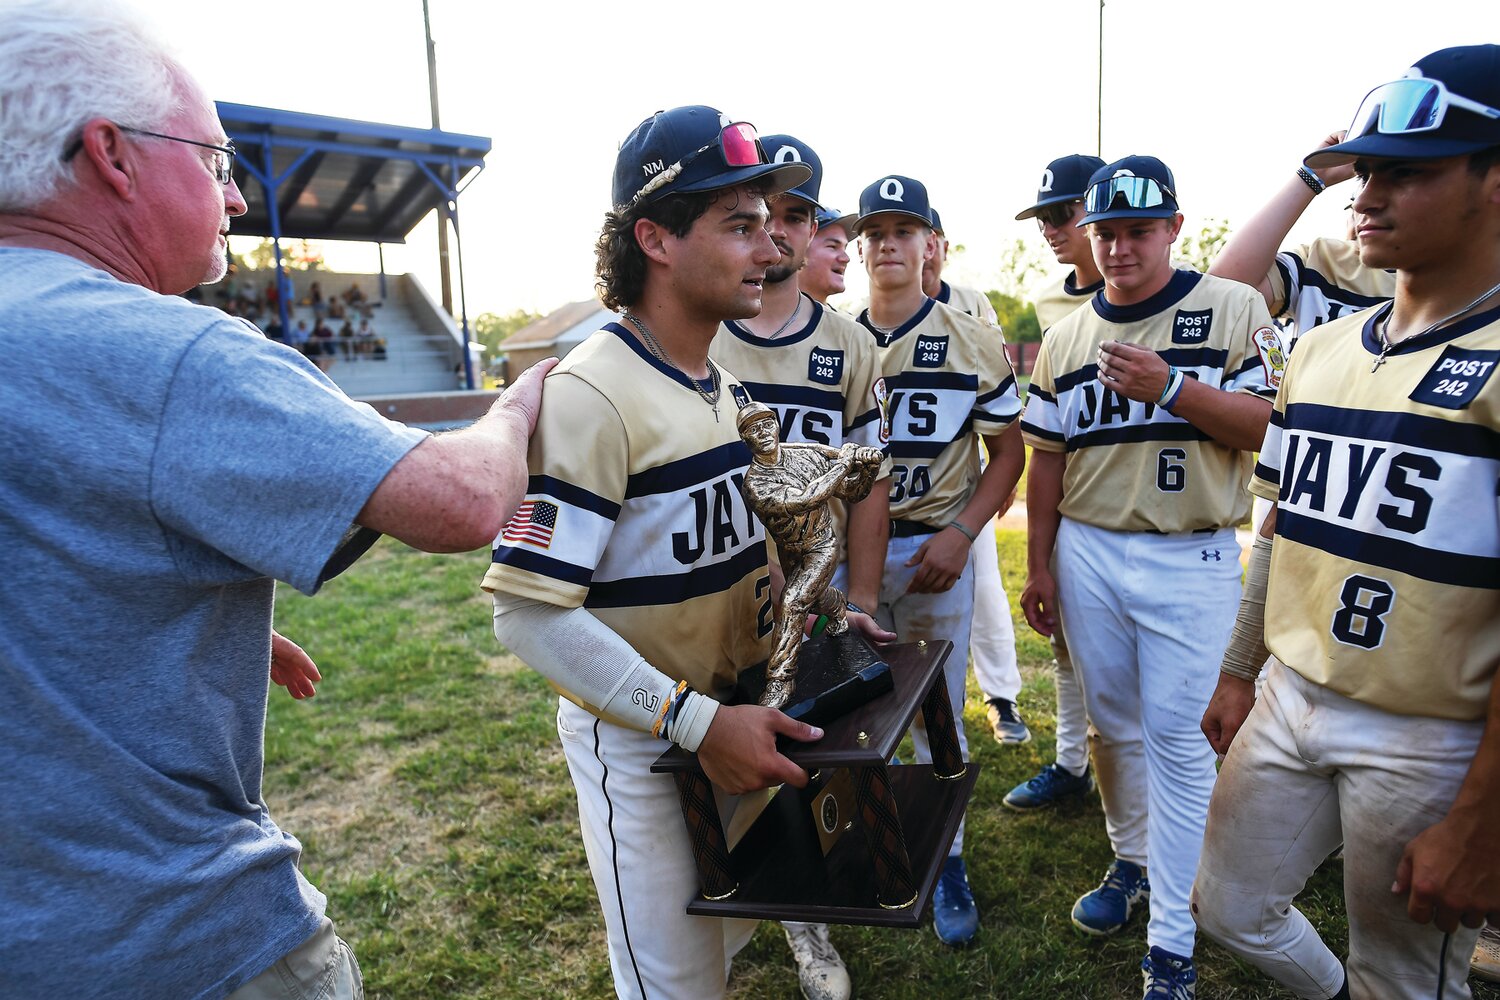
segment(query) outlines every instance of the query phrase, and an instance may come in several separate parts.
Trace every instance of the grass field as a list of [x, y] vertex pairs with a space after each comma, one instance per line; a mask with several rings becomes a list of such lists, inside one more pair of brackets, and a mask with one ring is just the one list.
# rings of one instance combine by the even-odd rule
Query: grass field
[[[267, 730], [266, 794], [277, 822], [303, 840], [305, 872], [330, 898], [330, 914], [357, 951], [371, 998], [604, 997], [612, 993], [601, 922], [577, 829], [575, 800], [554, 731], [555, 697], [541, 680], [497, 645], [490, 631], [489, 599], [478, 590], [486, 556], [429, 556], [387, 541], [313, 600], [282, 587], [278, 595], [277, 627], [310, 650], [325, 676], [316, 699], [298, 704], [273, 687]], [[931, 932], [834, 927], [833, 939], [849, 965], [857, 996], [868, 998], [1062, 997], [1087, 998], [1139, 997], [1144, 919], [1109, 941], [1084, 940], [1067, 922], [1072, 900], [1097, 882], [1110, 856], [1096, 797], [1046, 815], [1020, 816], [999, 806], [1004, 792], [1051, 760], [1053, 698], [1045, 643], [1021, 626], [1019, 649], [1026, 685], [1021, 704], [1037, 738], [1026, 747], [1002, 749], [991, 740], [972, 681], [965, 721], [982, 774], [968, 816], [966, 855], [984, 923], [974, 946], [958, 953], [941, 947]], [[794, 969], [778, 927], [764, 923], [734, 966], [729, 995], [741, 999], [798, 997]], [[1200, 998], [1289, 997], [1212, 945], [1199, 944]], [[1317, 873], [1300, 903], [1336, 949], [1345, 941], [1337, 863]], [[1019, 589], [1024, 539], [1014, 531], [1000, 533], [1002, 558], [1013, 601]], [[1476, 996], [1497, 1000], [1500, 992], [1476, 988]]]

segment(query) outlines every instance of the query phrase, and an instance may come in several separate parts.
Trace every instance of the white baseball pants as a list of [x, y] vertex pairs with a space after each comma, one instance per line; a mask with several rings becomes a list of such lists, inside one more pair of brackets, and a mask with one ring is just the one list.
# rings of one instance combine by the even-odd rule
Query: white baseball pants
[[[1335, 693], [1273, 660], [1255, 705], [1229, 750], [1212, 797], [1206, 839], [1193, 895], [1193, 910], [1204, 932], [1302, 998], [1333, 997], [1345, 975], [1339, 961], [1292, 902], [1319, 865], [1342, 843], [1346, 910], [1349, 923], [1348, 981], [1352, 1000], [1432, 1000], [1436, 995], [1443, 934], [1432, 925], [1415, 924], [1406, 913], [1406, 898], [1390, 891], [1406, 843], [1445, 816], [1476, 752], [1484, 724], [1392, 714]], [[1468, 998], [1468, 966], [1478, 931], [1460, 928], [1447, 945], [1444, 998]]]
[[[604, 722], [566, 699], [560, 699], [557, 718], [558, 732], [578, 798], [580, 823], [590, 869], [605, 921], [611, 967], [617, 996], [631, 1000], [695, 1000], [723, 997], [726, 979], [726, 939], [741, 946], [756, 922], [686, 915], [685, 904], [699, 893], [697, 872], [673, 776], [651, 773], [649, 767], [669, 746], [651, 735]], [[737, 800], [727, 798], [720, 803], [721, 814], [732, 811]]]
[[1091, 721], [1104, 751], [1096, 759], [1096, 775], [1104, 802], [1108, 832], [1116, 856], [1146, 866], [1151, 885], [1148, 944], [1191, 957], [1196, 929], [1188, 904], [1215, 775], [1215, 756], [1200, 729], [1201, 718], [1217, 682], [1219, 663], [1233, 623], [1241, 591], [1239, 549], [1233, 529], [1168, 535], [1109, 531], [1063, 517], [1057, 537], [1055, 567], [1062, 620]]

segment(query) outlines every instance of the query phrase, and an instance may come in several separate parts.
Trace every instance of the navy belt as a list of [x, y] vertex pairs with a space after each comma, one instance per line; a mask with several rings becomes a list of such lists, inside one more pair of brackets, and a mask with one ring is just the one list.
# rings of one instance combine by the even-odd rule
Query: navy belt
[[907, 537], [938, 533], [942, 528], [915, 521], [896, 519], [892, 519], [890, 530], [890, 536], [894, 538]]
[[1199, 534], [1211, 534], [1223, 529], [1217, 527], [1205, 527], [1207, 528], [1193, 529], [1189, 532], [1165, 532], [1154, 529], [1145, 529], [1145, 533], [1156, 535], [1162, 535], [1188, 533]]

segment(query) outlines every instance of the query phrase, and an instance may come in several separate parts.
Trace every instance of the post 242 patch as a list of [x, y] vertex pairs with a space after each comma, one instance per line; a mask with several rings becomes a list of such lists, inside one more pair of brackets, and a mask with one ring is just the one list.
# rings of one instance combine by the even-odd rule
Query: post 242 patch
[[913, 357], [913, 367], [934, 368], [940, 368], [944, 366], [950, 338], [946, 336], [937, 337], [918, 335]]
[[812, 382], [829, 385], [838, 385], [841, 381], [844, 362], [844, 352], [840, 350], [832, 350], [814, 346], [809, 355], [808, 379]]
[[1409, 397], [1413, 401], [1450, 409], [1464, 409], [1476, 398], [1500, 362], [1500, 351], [1468, 350], [1449, 345], [1411, 393]]
[[1205, 343], [1212, 325], [1212, 308], [1203, 310], [1178, 310], [1174, 317], [1172, 336], [1172, 343], [1190, 345]]

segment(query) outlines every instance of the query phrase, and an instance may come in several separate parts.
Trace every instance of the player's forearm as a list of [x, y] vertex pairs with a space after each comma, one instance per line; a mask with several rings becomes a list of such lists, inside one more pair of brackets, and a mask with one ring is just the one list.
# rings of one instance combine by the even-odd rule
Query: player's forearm
[[1269, 308], [1272, 304], [1272, 293], [1268, 275], [1277, 254], [1293, 226], [1314, 199], [1313, 191], [1301, 178], [1294, 174], [1277, 193], [1242, 227], [1234, 232], [1208, 269], [1209, 274], [1242, 282], [1256, 288], [1264, 297]]
[[1032, 452], [1025, 497], [1027, 515], [1028, 549], [1027, 555], [1029, 572], [1049, 573], [1060, 520], [1059, 506], [1062, 498], [1062, 485], [1066, 459], [1064, 452], [1052, 452], [1034, 448]]
[[1486, 827], [1492, 829], [1500, 824], [1500, 685], [1492, 680], [1484, 731], [1474, 757], [1449, 813], [1468, 812], [1479, 818]]
[[1186, 420], [1225, 447], [1251, 452], [1257, 451], [1263, 443], [1272, 408], [1270, 401], [1245, 392], [1231, 392], [1204, 385], [1196, 379], [1188, 378], [1183, 381], [1183, 388], [1171, 412], [1176, 416]]
[[494, 631], [498, 640], [535, 671], [589, 705], [631, 726], [692, 750], [697, 750], [717, 711], [717, 701], [686, 688], [650, 665], [621, 637], [583, 608], [565, 608], [497, 591], [494, 600]]
[[993, 517], [1008, 498], [1018, 482], [1025, 465], [1025, 454], [1018, 421], [997, 435], [986, 435], [984, 441], [989, 454], [989, 462], [981, 475], [974, 493], [956, 519], [972, 533], [977, 533]]
[[873, 612], [877, 604], [890, 532], [889, 478], [876, 480], [867, 498], [849, 506], [847, 546], [848, 584], [848, 597], [867, 612]]

